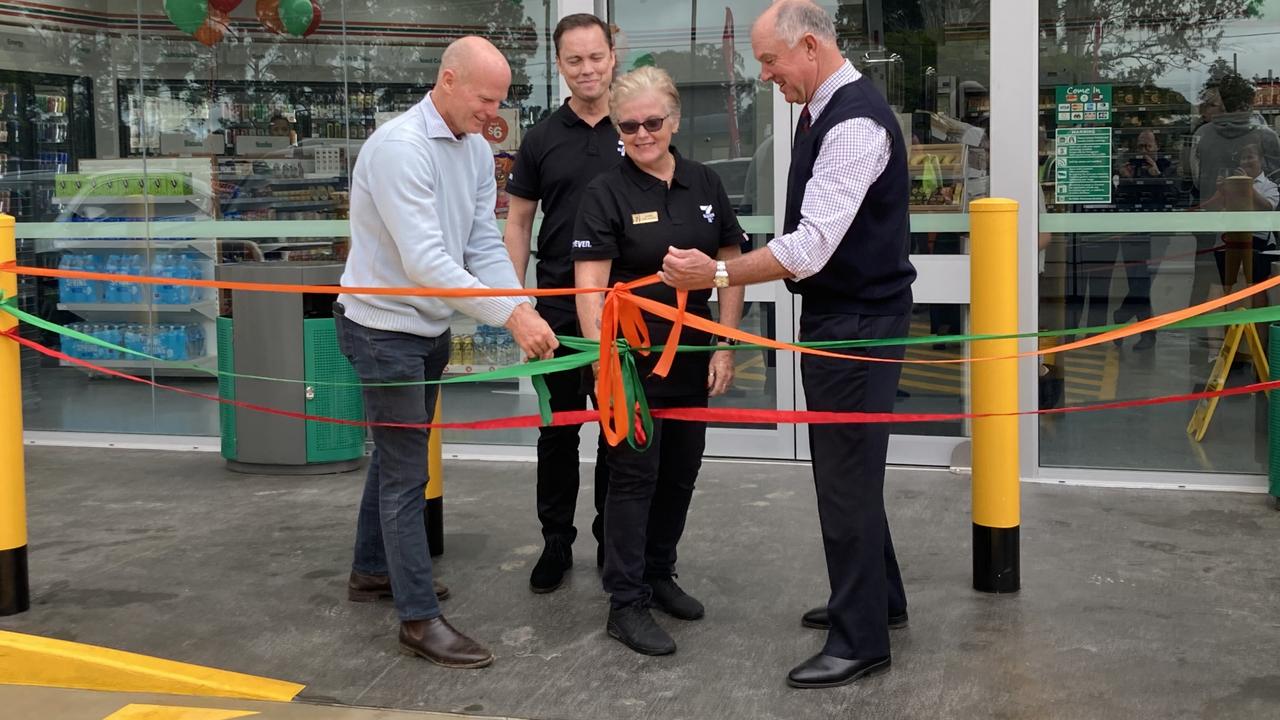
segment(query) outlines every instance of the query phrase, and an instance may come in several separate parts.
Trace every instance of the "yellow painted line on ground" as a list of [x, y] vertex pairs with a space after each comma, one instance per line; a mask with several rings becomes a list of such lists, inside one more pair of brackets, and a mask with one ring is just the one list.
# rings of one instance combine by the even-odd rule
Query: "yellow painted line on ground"
[[903, 376], [919, 376], [937, 378], [949, 380], [959, 383], [962, 379], [963, 375], [958, 368], [949, 370], [944, 369], [907, 366], [903, 371]]
[[248, 711], [211, 708], [204, 708], [142, 704], [130, 704], [106, 717], [104, 720], [231, 720], [260, 714], [256, 711]]
[[112, 649], [0, 630], [0, 682], [5, 684], [128, 692], [141, 692], [283, 701], [292, 700], [306, 686], [289, 682], [156, 658]]
[[960, 393], [958, 387], [940, 385], [932, 383], [911, 380], [904, 378], [899, 383], [900, 387], [908, 389], [927, 390], [941, 393], [949, 395], [956, 395]]

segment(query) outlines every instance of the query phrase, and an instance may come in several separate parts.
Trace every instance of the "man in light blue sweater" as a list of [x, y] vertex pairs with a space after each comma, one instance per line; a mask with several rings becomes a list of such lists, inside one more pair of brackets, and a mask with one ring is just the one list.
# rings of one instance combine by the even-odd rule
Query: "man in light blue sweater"
[[[382, 126], [365, 142], [352, 174], [350, 219], [351, 247], [341, 284], [348, 287], [521, 288], [494, 219], [496, 188], [492, 151], [479, 132], [496, 116], [500, 101], [507, 96], [511, 73], [504, 56], [486, 40], [468, 36], [452, 43], [443, 54], [436, 87], [412, 109]], [[403, 649], [445, 667], [478, 668], [493, 663], [493, 653], [447, 624], [437, 601], [449, 592], [434, 581], [423, 519], [429, 432], [425, 429], [373, 427], [374, 449], [358, 516], [349, 598], [360, 602], [393, 596], [401, 623], [399, 639]], [[505, 326], [528, 357], [549, 358], [559, 343], [526, 297], [439, 298], [341, 294], [334, 308], [340, 346], [362, 379], [366, 418], [373, 423], [429, 423], [436, 401], [436, 386], [384, 384], [439, 380], [450, 355], [450, 319], [456, 310], [492, 326]]]

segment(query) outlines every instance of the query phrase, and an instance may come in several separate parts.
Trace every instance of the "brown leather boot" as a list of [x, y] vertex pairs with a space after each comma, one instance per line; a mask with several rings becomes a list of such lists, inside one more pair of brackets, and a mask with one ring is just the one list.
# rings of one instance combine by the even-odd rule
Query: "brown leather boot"
[[[348, 600], [355, 602], [371, 602], [383, 599], [392, 599], [393, 595], [389, 575], [372, 575], [359, 573], [353, 570], [350, 575], [348, 585]], [[433, 586], [438, 602], [445, 599], [450, 595], [450, 590], [440, 582], [433, 580]]]
[[455, 629], [441, 616], [434, 619], [402, 622], [399, 634], [400, 647], [404, 652], [421, 657], [435, 664], [450, 668], [483, 668], [493, 663], [494, 657], [490, 651]]

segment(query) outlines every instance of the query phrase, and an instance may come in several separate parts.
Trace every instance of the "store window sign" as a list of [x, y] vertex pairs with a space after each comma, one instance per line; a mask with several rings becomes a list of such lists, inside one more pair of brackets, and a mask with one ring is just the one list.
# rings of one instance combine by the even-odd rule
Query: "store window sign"
[[1112, 128], [1058, 128], [1055, 134], [1055, 201], [1059, 204], [1083, 203], [1092, 204], [1107, 204], [1111, 202], [1112, 185], [1111, 178]]
[[1112, 117], [1112, 86], [1108, 84], [1084, 84], [1082, 85], [1062, 85], [1056, 87], [1056, 116], [1059, 124], [1110, 124]]
[[483, 129], [482, 134], [495, 150], [514, 152], [518, 150], [520, 138], [519, 125], [519, 110], [512, 108], [502, 108], [492, 120]]

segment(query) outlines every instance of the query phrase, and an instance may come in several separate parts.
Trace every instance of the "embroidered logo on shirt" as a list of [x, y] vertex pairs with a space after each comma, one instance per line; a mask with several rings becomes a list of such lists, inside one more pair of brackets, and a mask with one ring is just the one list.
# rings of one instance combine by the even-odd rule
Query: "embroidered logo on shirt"
[[572, 243], [572, 247], [577, 248], [584, 248], [588, 249], [592, 247], [591, 241], [587, 240], [574, 240]]
[[622, 140], [619, 138], [617, 150], [620, 156], [625, 156], [625, 147]]
[[631, 218], [633, 225], [645, 224], [659, 222], [658, 214], [655, 210], [650, 212], [632, 214]]
[[715, 219], [715, 214], [713, 209], [713, 205], [699, 205], [699, 207], [703, 212], [704, 219], [709, 223], [713, 223]]

